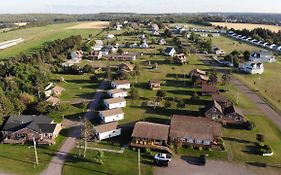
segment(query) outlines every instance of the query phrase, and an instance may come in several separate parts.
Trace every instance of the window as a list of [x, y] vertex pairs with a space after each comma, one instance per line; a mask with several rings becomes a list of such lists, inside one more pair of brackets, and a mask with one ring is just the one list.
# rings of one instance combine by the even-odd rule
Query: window
[[215, 107], [214, 109], [213, 107], [212, 112], [216, 112], [217, 111]]
[[197, 145], [198, 144], [202, 144], [202, 140], [196, 140]]
[[210, 140], [204, 140], [204, 145], [210, 145], [211, 141], [210, 143]]

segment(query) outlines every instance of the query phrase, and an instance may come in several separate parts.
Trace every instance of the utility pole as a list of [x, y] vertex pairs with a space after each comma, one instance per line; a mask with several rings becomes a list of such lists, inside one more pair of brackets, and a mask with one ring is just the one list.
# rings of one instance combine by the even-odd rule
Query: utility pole
[[86, 136], [87, 138], [86, 133], [85, 122], [84, 124], [84, 153], [83, 157], [85, 158], [86, 157], [87, 143]]
[[239, 92], [237, 92], [236, 95], [236, 103], [238, 106], [239, 102]]
[[140, 160], [140, 149], [138, 149], [138, 175], [141, 175], [141, 171]]
[[[80, 158], [81, 154], [81, 147], [82, 133], [82, 125], [80, 125], [80, 139], [78, 143], [79, 143], [79, 150], [78, 155]], [[80, 121], [81, 121], [81, 117], [79, 116]]]
[[35, 163], [37, 167], [39, 163], [38, 161], [38, 157], [36, 145], [37, 145], [36, 142], [34, 135], [33, 138], [34, 149], [35, 157]]

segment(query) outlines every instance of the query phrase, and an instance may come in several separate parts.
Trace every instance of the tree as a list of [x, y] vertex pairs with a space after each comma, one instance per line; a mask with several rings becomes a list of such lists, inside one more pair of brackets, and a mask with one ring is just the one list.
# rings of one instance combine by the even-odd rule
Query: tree
[[200, 99], [200, 98], [197, 92], [194, 92], [192, 95], [191, 99], [193, 100], [197, 100]]
[[139, 94], [138, 90], [134, 87], [132, 89], [131, 87], [130, 94], [131, 99], [135, 100], [139, 99]]
[[94, 136], [94, 134], [95, 134], [93, 129], [93, 125], [89, 120], [85, 120], [84, 122], [84, 126], [82, 131], [81, 136], [84, 140], [84, 154], [83, 156], [85, 159], [86, 155], [87, 145], [87, 141], [91, 140]]
[[119, 48], [117, 52], [119, 54], [123, 54], [123, 49], [121, 48]]
[[222, 81], [223, 85], [228, 85], [230, 82], [231, 78], [230, 73], [224, 73], [222, 77]]
[[171, 37], [172, 35], [171, 31], [169, 29], [165, 29], [164, 34], [165, 37]]
[[218, 80], [217, 73], [215, 68], [213, 68], [209, 77], [211, 84], [214, 85], [216, 84]]
[[167, 100], [165, 100], [164, 106], [166, 109], [171, 107], [172, 104], [171, 101]]
[[51, 104], [50, 103], [46, 101], [41, 101], [43, 102], [40, 102], [35, 106], [36, 110], [39, 114], [48, 114], [51, 110]]
[[264, 135], [262, 134], [257, 134], [256, 136], [256, 140], [260, 142], [264, 142]]
[[177, 103], [177, 108], [181, 109], [185, 108], [186, 105], [183, 99], [179, 99]]
[[250, 54], [251, 53], [247, 50], [245, 50], [243, 54], [244, 60], [247, 60], [245, 61], [249, 60]]
[[108, 79], [111, 79], [112, 77], [112, 73], [111, 68], [109, 65], [106, 69], [105, 73], [106, 73], [105, 77]]
[[166, 95], [166, 91], [160, 90], [158, 92], [157, 90], [156, 96], [158, 101], [164, 100], [163, 99]]

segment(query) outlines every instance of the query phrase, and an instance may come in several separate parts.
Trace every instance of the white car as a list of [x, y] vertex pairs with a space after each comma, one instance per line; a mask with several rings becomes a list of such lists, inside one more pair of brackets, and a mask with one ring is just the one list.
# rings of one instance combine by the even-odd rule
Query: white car
[[155, 155], [154, 158], [155, 160], [160, 161], [171, 161], [172, 159], [172, 155], [163, 153], [159, 153]]

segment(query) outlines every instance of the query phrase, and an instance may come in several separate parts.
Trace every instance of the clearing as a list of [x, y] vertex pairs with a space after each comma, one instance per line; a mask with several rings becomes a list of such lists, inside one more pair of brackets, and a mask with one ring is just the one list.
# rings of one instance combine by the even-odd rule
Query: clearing
[[76, 23], [78, 24], [70, 27], [65, 28], [67, 29], [102, 29], [108, 27], [110, 23], [109, 21], [93, 21], [95, 22], [90, 22]]

